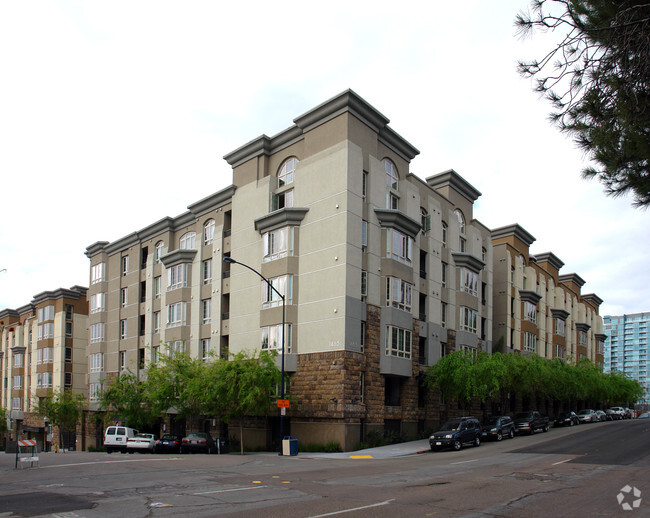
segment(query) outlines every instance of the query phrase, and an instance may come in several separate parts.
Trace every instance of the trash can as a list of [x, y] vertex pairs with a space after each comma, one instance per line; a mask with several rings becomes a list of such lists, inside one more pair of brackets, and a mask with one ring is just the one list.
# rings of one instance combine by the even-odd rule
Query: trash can
[[298, 442], [297, 437], [285, 436], [282, 442], [282, 456], [296, 456], [298, 453]]

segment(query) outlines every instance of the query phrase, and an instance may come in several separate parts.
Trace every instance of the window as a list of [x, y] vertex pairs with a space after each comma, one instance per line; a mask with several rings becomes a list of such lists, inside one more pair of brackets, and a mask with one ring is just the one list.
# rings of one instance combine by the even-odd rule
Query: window
[[467, 307], [460, 307], [460, 328], [463, 330], [468, 331], [473, 333], [477, 333], [477, 311]]
[[140, 264], [141, 262], [141, 269], [146, 269], [147, 262], [148, 258], [148, 247], [146, 246], [142, 248], [141, 253]]
[[38, 325], [37, 332], [38, 330], [38, 340], [50, 339], [54, 337], [54, 325], [52, 322]]
[[161, 315], [160, 311], [158, 311], [153, 313], [153, 333], [159, 333], [160, 331], [161, 319]]
[[127, 321], [126, 319], [122, 319], [121, 321], [120, 319], [120, 339], [124, 340], [125, 339], [127, 338]]
[[103, 391], [103, 383], [89, 383], [89, 402], [97, 402], [100, 398]]
[[167, 270], [168, 276], [168, 290], [171, 290], [187, 286], [187, 264], [180, 264], [173, 266]]
[[21, 410], [22, 408], [22, 401], [20, 397], [16, 397], [12, 398], [12, 409], [15, 410]]
[[122, 276], [126, 276], [129, 270], [129, 257], [130, 256], [126, 255], [121, 258], [121, 272]]
[[65, 372], [64, 375], [64, 388], [72, 388], [72, 373], [70, 372]]
[[286, 207], [294, 207], [294, 202], [293, 189], [285, 191], [281, 193], [274, 194], [272, 198], [272, 205], [271, 210], [277, 210], [282, 209]]
[[201, 301], [201, 319], [202, 324], [209, 324], [211, 321], [211, 305], [212, 299], [205, 299]]
[[179, 247], [181, 249], [195, 249], [196, 233], [194, 232], [188, 232], [182, 236], [180, 240]]
[[486, 248], [483, 247], [481, 251], [481, 258], [484, 263], [486, 263], [487, 257], [487, 252]]
[[170, 342], [166, 345], [168, 345], [169, 354], [173, 356], [174, 355], [180, 354], [185, 352], [185, 344], [183, 340], [177, 340], [175, 341]]
[[447, 244], [447, 237], [448, 225], [443, 220], [442, 225], [442, 242], [443, 246], [446, 246]]
[[[285, 275], [275, 278], [269, 279], [269, 283], [262, 281], [261, 287], [262, 291], [262, 307], [265, 308], [273, 307], [282, 305], [282, 299], [275, 290], [284, 296], [286, 304], [292, 304], [292, 293], [293, 275]], [[271, 289], [271, 286], [276, 289]]]
[[290, 184], [294, 182], [294, 175], [296, 168], [298, 164], [298, 160], [292, 157], [286, 160], [282, 165], [278, 173], [278, 186], [281, 187], [285, 185]]
[[72, 348], [67, 347], [66, 349], [65, 347], [65, 362], [68, 363], [72, 363], [73, 355], [73, 353]]
[[383, 159], [382, 161], [386, 174], [386, 184], [388, 189], [398, 190], [398, 186], [399, 178], [395, 165], [388, 159]]
[[477, 296], [478, 292], [478, 274], [466, 268], [460, 268], [461, 280], [461, 291], [465, 291], [471, 295]]
[[89, 368], [91, 373], [98, 372], [102, 372], [104, 369], [104, 353], [96, 353], [89, 355]]
[[122, 308], [126, 307], [128, 304], [128, 287], [124, 287], [126, 288], [121, 288], [120, 297], [120, 303]]
[[201, 339], [201, 358], [205, 360], [209, 357], [210, 353], [211, 345], [211, 340], [212, 339], [209, 338], [205, 339]]
[[362, 175], [362, 197], [365, 199], [367, 197], [368, 179], [368, 174], [365, 170]]
[[537, 337], [534, 333], [524, 332], [523, 350], [526, 351], [536, 353], [537, 351]]
[[443, 262], [441, 264], [441, 281], [442, 287], [446, 287], [447, 285], [447, 267], [448, 267], [447, 263]]
[[280, 258], [289, 255], [293, 255], [293, 227], [286, 227], [268, 232], [263, 235], [263, 244], [264, 262]]
[[411, 332], [412, 331], [392, 326], [386, 326], [386, 354], [390, 356], [394, 356], [409, 359], [411, 358]]
[[213, 243], [215, 228], [215, 223], [214, 219], [210, 219], [204, 224], [203, 233], [203, 241], [204, 245], [209, 245]]
[[164, 242], [162, 241], [158, 241], [155, 246], [154, 258], [155, 264], [157, 264], [161, 262], [161, 258], [164, 254]]
[[565, 357], [565, 347], [561, 345], [557, 345], [556, 343], [555, 350], [555, 357], [562, 359], [566, 358]]
[[91, 314], [106, 310], [105, 309], [106, 293], [98, 293], [91, 295], [90, 306], [90, 310]]
[[366, 220], [362, 220], [362, 234], [361, 239], [362, 251], [366, 251], [368, 242], [367, 240], [368, 228], [368, 223]]
[[565, 321], [559, 318], [555, 318], [555, 334], [559, 336], [565, 336]]
[[578, 333], [578, 344], [581, 345], [586, 345], [587, 343], [587, 334], [585, 331], [581, 330], [579, 330]]
[[413, 239], [405, 234], [395, 229], [387, 229], [387, 237], [386, 241], [387, 245], [387, 257], [391, 258], [408, 265], [411, 265], [412, 257], [412, 253]]
[[146, 300], [146, 293], [147, 289], [146, 285], [146, 281], [141, 281], [140, 284], [140, 297], [139, 299], [140, 303], [144, 303]]
[[360, 352], [364, 352], [365, 346], [366, 325], [366, 322], [362, 321], [361, 323], [360, 336]]
[[122, 371], [126, 369], [126, 351], [119, 351], [119, 370]]
[[461, 235], [465, 235], [465, 219], [462, 212], [458, 209], [454, 210], [454, 212], [456, 216], [459, 224], [459, 230]]
[[537, 310], [536, 305], [526, 301], [524, 304], [524, 319], [528, 321], [537, 324]]
[[178, 303], [167, 305], [167, 327], [174, 327], [184, 325], [186, 324], [186, 303], [178, 302]]
[[17, 368], [19, 368], [23, 366], [23, 355], [22, 353], [18, 353], [14, 355], [14, 361], [13, 366]]
[[209, 259], [202, 262], [202, 282], [204, 285], [212, 283], [212, 259]]
[[422, 207], [420, 208], [421, 216], [421, 220], [422, 232], [426, 233], [430, 230], [431, 226], [431, 218], [426, 209]]
[[406, 311], [411, 311], [412, 289], [412, 285], [398, 278], [391, 277], [387, 277], [386, 290], [386, 305], [389, 306]]
[[45, 307], [38, 309], [38, 322], [40, 323], [51, 320], [54, 320], [54, 305], [50, 305]]
[[91, 285], [105, 280], [105, 263], [104, 262], [91, 266]]
[[21, 389], [22, 387], [22, 376], [18, 375], [15, 375], [13, 378], [13, 388], [16, 389]]
[[[261, 328], [261, 350], [276, 350], [281, 351], [282, 347], [282, 326], [280, 323], [279, 325], [269, 326]], [[292, 324], [286, 324], [285, 331], [285, 353], [291, 353], [292, 347]]]
[[398, 210], [399, 208], [399, 200], [398, 196], [394, 193], [389, 191], [387, 194], [387, 208], [394, 210]]
[[156, 346], [152, 347], [151, 360], [153, 364], [158, 363], [160, 356], [160, 348], [159, 346]]
[[441, 306], [441, 325], [442, 327], [446, 327], [447, 317], [447, 303], [442, 301]]
[[51, 372], [45, 372], [43, 373], [38, 373], [37, 376], [37, 388], [51, 388], [52, 386], [52, 378], [53, 376]]
[[459, 250], [461, 253], [465, 253], [466, 251], [466, 242], [465, 238], [461, 237], [459, 239]]
[[361, 273], [361, 295], [363, 301], [367, 296], [367, 271], [363, 270]]
[[161, 276], [155, 276], [153, 280], [153, 291], [154, 299], [159, 299], [161, 295]]
[[96, 324], [92, 324], [90, 328], [91, 332], [90, 343], [94, 343], [102, 341], [105, 339], [105, 323], [98, 323]]

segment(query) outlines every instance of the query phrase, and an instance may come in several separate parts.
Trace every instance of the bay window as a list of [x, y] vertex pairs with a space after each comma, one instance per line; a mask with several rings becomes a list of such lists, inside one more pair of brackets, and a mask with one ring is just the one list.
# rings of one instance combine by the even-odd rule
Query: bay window
[[263, 246], [264, 262], [269, 261], [290, 255], [293, 255], [293, 227], [284, 227], [263, 234]]
[[411, 265], [412, 259], [412, 255], [413, 239], [409, 236], [393, 228], [388, 228], [386, 236], [387, 253], [387, 257], [391, 258], [408, 265]]
[[406, 311], [411, 311], [412, 291], [412, 285], [398, 278], [387, 277], [386, 290], [387, 297], [386, 298], [386, 305], [389, 306]]
[[[277, 325], [261, 327], [261, 350], [273, 350], [282, 351], [282, 324]], [[286, 323], [284, 341], [285, 339], [285, 353], [291, 353], [292, 347], [292, 325]]]
[[473, 333], [477, 333], [477, 311], [467, 307], [460, 307], [460, 328], [463, 330], [468, 331]]
[[386, 347], [385, 349], [386, 355], [409, 359], [411, 358], [411, 338], [412, 334], [410, 330], [405, 329], [393, 326], [386, 326]]
[[[275, 290], [284, 296], [286, 304], [292, 304], [292, 293], [293, 275], [286, 275], [270, 279], [269, 278], [269, 283], [262, 281], [262, 308], [268, 308], [282, 305], [282, 299]], [[271, 286], [276, 289], [271, 289]]]

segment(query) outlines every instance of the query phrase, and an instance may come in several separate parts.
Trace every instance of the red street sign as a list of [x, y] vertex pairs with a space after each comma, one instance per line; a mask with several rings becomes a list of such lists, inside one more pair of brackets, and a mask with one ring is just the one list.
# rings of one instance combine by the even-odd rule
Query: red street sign
[[285, 399], [278, 399], [277, 402], [277, 407], [280, 408], [289, 408], [290, 404], [289, 400]]

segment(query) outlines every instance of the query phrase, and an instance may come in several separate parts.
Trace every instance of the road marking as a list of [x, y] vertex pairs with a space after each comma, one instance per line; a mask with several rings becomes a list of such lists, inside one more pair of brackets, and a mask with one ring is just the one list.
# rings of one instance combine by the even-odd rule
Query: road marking
[[573, 459], [565, 459], [567, 460], [560, 461], [552, 464], [552, 465], [556, 465], [568, 462], [572, 460]]
[[63, 467], [73, 466], [92, 465], [103, 464], [120, 463], [143, 462], [153, 462], [175, 460], [181, 460], [178, 458], [167, 458], [163, 459], [132, 459], [113, 461], [86, 462], [57, 465], [46, 466], [42, 466], [40, 469]]
[[353, 455], [349, 457], [352, 459], [370, 459], [374, 458], [370, 455]]
[[352, 512], [372, 508], [386, 505], [395, 500], [396, 499], [391, 499], [386, 501], [360, 507], [342, 510], [324, 514], [316, 515], [307, 518], [322, 518], [350, 512]]
[[193, 495], [199, 495], [210, 494], [221, 493], [250, 490], [268, 487], [264, 485], [262, 486], [257, 486], [238, 488], [226, 489], [222, 490], [218, 490], [203, 492], [193, 493]]
[[468, 463], [476, 462], [479, 460], [477, 459], [472, 459], [474, 460], [462, 461], [451, 463], [451, 465], [454, 465]]

